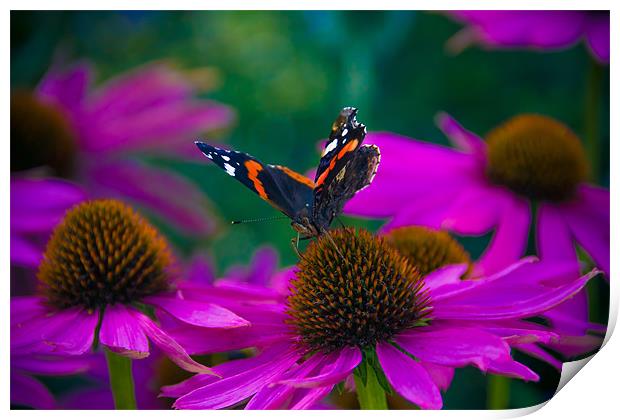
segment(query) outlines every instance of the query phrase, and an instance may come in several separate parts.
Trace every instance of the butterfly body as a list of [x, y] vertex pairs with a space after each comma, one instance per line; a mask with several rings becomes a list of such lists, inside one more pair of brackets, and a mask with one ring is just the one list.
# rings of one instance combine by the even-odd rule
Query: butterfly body
[[376, 145], [362, 145], [366, 132], [365, 126], [356, 121], [357, 110], [353, 108], [344, 108], [332, 125], [331, 132], [318, 167], [314, 181], [307, 177], [281, 165], [265, 165], [255, 158], [243, 152], [224, 150], [199, 141], [195, 143], [205, 156], [272, 205], [290, 218], [293, 229], [305, 238], [316, 237], [327, 231], [333, 220], [341, 211], [347, 201], [357, 192], [370, 184], [380, 162], [380, 152]]

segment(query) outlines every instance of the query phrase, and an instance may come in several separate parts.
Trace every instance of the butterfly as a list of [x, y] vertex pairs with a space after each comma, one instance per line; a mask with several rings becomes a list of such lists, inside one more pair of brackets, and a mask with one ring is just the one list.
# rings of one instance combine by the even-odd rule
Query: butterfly
[[345, 107], [332, 124], [330, 135], [322, 154], [314, 180], [281, 165], [264, 164], [255, 158], [243, 152], [226, 150], [198, 141], [194, 142], [205, 156], [277, 209], [290, 218], [292, 227], [305, 239], [319, 236], [328, 230], [333, 220], [342, 210], [344, 206], [357, 192], [370, 185], [376, 173], [380, 160], [380, 149], [375, 145], [362, 145], [367, 131], [365, 126], [356, 120], [357, 108]]

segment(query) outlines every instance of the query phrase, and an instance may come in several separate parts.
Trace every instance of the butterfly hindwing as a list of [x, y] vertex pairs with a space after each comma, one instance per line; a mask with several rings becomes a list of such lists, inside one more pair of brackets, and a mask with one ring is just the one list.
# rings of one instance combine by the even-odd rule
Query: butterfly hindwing
[[205, 156], [216, 164], [230, 175], [242, 183], [272, 205], [288, 216], [293, 218], [301, 209], [311, 207], [314, 183], [310, 179], [283, 166], [265, 165], [255, 158], [243, 152], [225, 150], [202, 142], [195, 142]]
[[315, 204], [314, 211], [314, 218], [316, 222], [327, 228], [337, 214], [341, 213], [344, 206], [356, 193], [370, 185], [377, 171], [381, 156], [378, 146], [374, 145], [363, 145], [355, 151], [347, 162], [345, 166], [339, 173], [337, 177], [324, 188], [322, 196], [322, 200]]
[[321, 197], [325, 188], [337, 177], [339, 173], [346, 165], [363, 141], [366, 134], [366, 126], [357, 122], [356, 117], [357, 109], [349, 107], [343, 109], [332, 125], [331, 132], [318, 167], [315, 179], [315, 190], [314, 205], [316, 206], [322, 199]]

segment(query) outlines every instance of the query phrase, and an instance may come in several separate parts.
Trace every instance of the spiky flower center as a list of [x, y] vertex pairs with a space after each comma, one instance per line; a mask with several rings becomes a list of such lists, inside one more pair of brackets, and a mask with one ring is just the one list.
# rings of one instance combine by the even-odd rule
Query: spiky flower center
[[580, 140], [567, 126], [551, 118], [539, 115], [526, 114], [514, 117], [491, 131], [486, 138], [488, 145], [488, 156], [487, 175], [492, 182], [505, 186], [517, 193], [529, 198], [559, 202], [572, 198], [578, 184], [586, 179], [588, 170], [586, 157]]
[[167, 290], [169, 286], [169, 268], [171, 264], [171, 254], [165, 241], [150, 224], [125, 204], [114, 200], [98, 200], [83, 203], [71, 209], [55, 230], [47, 245], [43, 261], [39, 268], [38, 276], [42, 290], [46, 295], [50, 304], [59, 308], [78, 306], [93, 310], [117, 303], [132, 303], [145, 296]]
[[311, 350], [327, 352], [348, 346], [369, 347], [380, 341], [388, 340], [401, 330], [423, 323], [430, 313], [430, 302], [420, 273], [382, 238], [376, 237], [364, 230], [342, 229], [323, 235], [309, 245], [300, 263], [297, 277], [292, 283], [292, 292], [288, 300], [290, 320], [297, 329], [305, 346]]
[[67, 176], [71, 174], [75, 153], [75, 140], [66, 118], [52, 104], [47, 104], [36, 98], [30, 93], [23, 91], [16, 91], [11, 96], [10, 140], [11, 171], [17, 171], [30, 169], [42, 166], [46, 166], [52, 169], [56, 175]]
[[387, 242], [406, 258], [411, 265], [415, 266], [422, 276], [426, 276], [429, 273], [445, 265], [466, 263], [471, 266], [471, 260], [469, 255], [462, 246], [451, 235], [446, 232], [419, 226], [413, 226], [409, 227], [404, 227], [391, 230], [385, 237]]

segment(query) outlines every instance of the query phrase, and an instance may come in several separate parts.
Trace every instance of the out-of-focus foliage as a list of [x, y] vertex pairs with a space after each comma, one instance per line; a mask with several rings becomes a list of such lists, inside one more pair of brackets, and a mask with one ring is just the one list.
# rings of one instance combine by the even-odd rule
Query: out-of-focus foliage
[[[94, 63], [100, 79], [106, 79], [131, 68], [152, 61], [167, 61], [186, 71], [211, 97], [236, 108], [239, 117], [232, 129], [208, 140], [229, 144], [231, 148], [243, 150], [268, 163], [284, 164], [303, 173], [318, 163], [318, 141], [328, 135], [331, 122], [343, 106], [359, 107], [359, 119], [372, 131], [385, 130], [445, 145], [445, 139], [432, 120], [438, 111], [446, 110], [475, 132], [483, 134], [502, 121], [520, 112], [544, 113], [568, 124], [580, 137], [585, 134], [586, 81], [593, 70], [602, 74], [601, 87], [594, 100], [600, 107], [599, 119], [602, 165], [594, 171], [598, 183], [609, 186], [609, 68], [597, 68], [582, 44], [561, 52], [543, 53], [527, 51], [484, 51], [473, 47], [454, 57], [445, 52], [444, 42], [461, 27], [441, 14], [428, 12], [342, 12], [338, 11], [238, 12], [11, 12], [11, 86], [32, 88], [52, 63], [84, 58]], [[231, 220], [275, 216], [277, 212], [209, 162], [190, 164], [161, 159], [153, 162], [173, 169], [197, 181], [211, 200], [222, 221], [219, 235], [194, 242], [166, 230], [180, 252], [187, 254], [199, 247], [210, 251], [220, 273], [234, 263], [246, 263], [259, 245], [272, 244], [279, 250], [284, 266], [296, 262], [289, 240], [295, 235], [285, 220], [229, 226]], [[485, 380], [476, 370], [466, 368], [458, 373], [445, 399], [445, 407], [483, 408], [485, 404]], [[540, 384], [524, 384], [512, 380], [511, 406], [520, 407], [535, 404], [552, 396], [558, 375], [543, 363], [531, 363], [544, 379]], [[468, 238], [463, 242], [474, 257], [481, 252], [488, 238]], [[343, 223], [377, 227], [379, 223], [343, 218]]]

